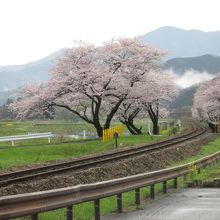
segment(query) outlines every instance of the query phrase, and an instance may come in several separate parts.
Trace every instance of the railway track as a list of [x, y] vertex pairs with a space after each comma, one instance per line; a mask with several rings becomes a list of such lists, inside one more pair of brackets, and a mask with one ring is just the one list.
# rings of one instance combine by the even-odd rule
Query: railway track
[[206, 132], [206, 128], [194, 128], [188, 132], [172, 138], [154, 143], [145, 145], [143, 146], [124, 149], [113, 152], [106, 153], [101, 155], [94, 156], [81, 159], [77, 159], [72, 161], [54, 164], [55, 165], [49, 165], [37, 168], [33, 168], [19, 171], [2, 174], [0, 176], [0, 187], [5, 186], [11, 184], [43, 177], [63, 173], [72, 170], [76, 170], [89, 167], [100, 165], [100, 164], [114, 161], [134, 156], [143, 154], [150, 153], [167, 148], [186, 141], [190, 140], [199, 136]]

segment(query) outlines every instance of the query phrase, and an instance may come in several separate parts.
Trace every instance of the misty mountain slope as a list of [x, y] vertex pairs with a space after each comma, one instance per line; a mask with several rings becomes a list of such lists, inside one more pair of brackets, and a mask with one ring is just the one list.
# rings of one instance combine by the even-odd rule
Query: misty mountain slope
[[52, 67], [57, 57], [61, 56], [61, 55], [64, 51], [64, 49], [63, 49], [48, 56], [38, 61], [29, 63], [24, 65], [20, 65], [10, 66], [0, 67], [0, 92], [3, 91], [13, 90], [27, 83], [44, 82], [48, 80], [49, 75], [49, 71]]
[[0, 106], [1, 106], [6, 103], [7, 99], [11, 99], [13, 100], [17, 98], [18, 96], [18, 91], [16, 90], [12, 90], [8, 91], [0, 91]]
[[171, 69], [177, 74], [181, 75], [188, 70], [192, 69], [197, 71], [200, 72], [207, 72], [211, 74], [215, 74], [220, 73], [220, 56], [206, 55], [202, 55], [204, 56], [193, 57], [181, 58], [177, 58], [171, 59], [165, 62], [164, 67], [166, 69]]
[[193, 98], [196, 91], [198, 87], [198, 85], [196, 86], [192, 86], [188, 88], [181, 90], [181, 91], [179, 95], [171, 104], [171, 108], [176, 109], [174, 108], [178, 108], [191, 107], [193, 103]]
[[142, 42], [152, 44], [157, 47], [165, 50], [168, 52], [167, 59], [178, 57], [189, 57], [200, 56], [205, 54], [220, 55], [220, 31], [210, 32], [205, 32], [197, 30], [186, 30], [174, 27], [162, 27], [154, 31], [148, 33], [139, 37]]

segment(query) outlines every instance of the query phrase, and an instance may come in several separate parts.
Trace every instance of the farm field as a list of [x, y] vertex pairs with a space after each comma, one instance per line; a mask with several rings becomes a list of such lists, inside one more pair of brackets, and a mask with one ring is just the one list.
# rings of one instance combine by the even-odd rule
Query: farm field
[[[36, 133], [41, 132], [48, 132], [59, 133], [72, 134], [76, 133], [81, 132], [85, 130], [88, 132], [92, 132], [96, 133], [94, 127], [90, 124], [79, 121], [75, 122], [68, 122], [60, 120], [41, 121], [35, 120], [37, 121], [13, 121], [7, 120], [9, 121], [1, 121], [0, 124], [0, 136], [16, 135], [23, 134], [30, 132]], [[137, 119], [135, 121], [138, 126], [142, 126], [143, 133], [146, 133], [148, 130], [148, 124], [150, 124], [150, 121], [146, 119]], [[118, 120], [113, 120], [111, 124], [112, 126], [116, 125], [120, 123]], [[164, 120], [161, 120], [161, 122], [166, 121], [172, 121], [172, 119], [168, 119]], [[128, 133], [128, 131], [125, 126], [125, 133]]]

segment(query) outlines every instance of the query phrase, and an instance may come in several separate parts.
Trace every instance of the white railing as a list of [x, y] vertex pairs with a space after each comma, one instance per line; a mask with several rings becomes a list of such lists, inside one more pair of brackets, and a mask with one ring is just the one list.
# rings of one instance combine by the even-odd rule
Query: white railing
[[38, 133], [23, 135], [8, 136], [0, 137], [0, 142], [5, 142], [10, 141], [12, 144], [12, 146], [15, 146], [15, 141], [22, 140], [32, 139], [41, 138], [48, 138], [48, 143], [52, 142], [51, 141], [51, 139], [49, 138], [53, 137], [53, 136], [52, 132], [49, 132], [45, 133]]

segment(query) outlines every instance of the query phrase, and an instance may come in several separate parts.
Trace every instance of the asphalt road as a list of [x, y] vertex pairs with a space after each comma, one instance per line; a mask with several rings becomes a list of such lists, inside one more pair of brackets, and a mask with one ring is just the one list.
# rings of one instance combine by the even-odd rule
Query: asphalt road
[[220, 189], [209, 188], [204, 188], [200, 189], [183, 189], [175, 193], [165, 196], [150, 203], [143, 207], [143, 209], [128, 213], [116, 214], [109, 216], [103, 219], [110, 220], [155, 220], [220, 220]]

